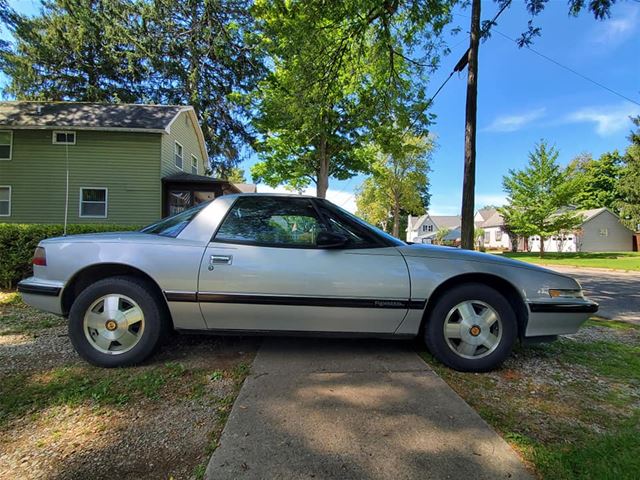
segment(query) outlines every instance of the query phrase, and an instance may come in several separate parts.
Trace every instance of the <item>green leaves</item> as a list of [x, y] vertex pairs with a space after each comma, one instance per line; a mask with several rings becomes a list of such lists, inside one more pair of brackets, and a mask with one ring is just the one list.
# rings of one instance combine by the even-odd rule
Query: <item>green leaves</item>
[[359, 172], [367, 172], [372, 158], [366, 155], [366, 145], [373, 143], [386, 153], [400, 148], [403, 131], [424, 135], [431, 119], [426, 111], [426, 74], [439, 58], [435, 52], [443, 26], [449, 21], [452, 2], [379, 2], [371, 0], [350, 0], [338, 2], [304, 1], [263, 1], [256, 1], [254, 11], [260, 31], [260, 46], [272, 61], [271, 71], [249, 98], [257, 114], [253, 122], [258, 135], [255, 145], [261, 161], [252, 170], [253, 178], [273, 186], [284, 183], [296, 189], [316, 183], [320, 197], [325, 195], [329, 177], [347, 179]]
[[556, 163], [559, 153], [554, 147], [550, 147], [545, 141], [541, 141], [529, 155], [529, 164], [523, 170], [510, 170], [508, 175], [503, 178], [503, 187], [508, 196], [508, 205], [500, 210], [510, 231], [526, 237], [534, 235], [538, 235], [544, 238], [563, 231], [571, 231], [582, 223], [582, 217], [571, 210], [565, 210], [576, 202], [575, 201], [584, 184], [584, 176], [572, 165], [564, 169]]
[[371, 168], [371, 176], [367, 178], [358, 191], [356, 197], [357, 213], [372, 224], [380, 226], [383, 230], [390, 230], [394, 236], [399, 237], [400, 233], [400, 214], [407, 214], [421, 215], [427, 208], [429, 197], [428, 193], [429, 181], [428, 177], [430, 156], [433, 149], [432, 140], [419, 137], [411, 137], [405, 140], [401, 148], [396, 148], [393, 154], [385, 153], [380, 149], [368, 146], [374, 159]]
[[631, 133], [629, 137], [631, 144], [628, 148], [623, 158], [624, 164], [622, 168], [618, 185], [618, 189], [620, 197], [616, 205], [620, 211], [620, 215], [626, 225], [634, 231], [638, 230], [638, 225], [640, 225], [640, 116], [631, 119], [634, 125], [637, 129]]

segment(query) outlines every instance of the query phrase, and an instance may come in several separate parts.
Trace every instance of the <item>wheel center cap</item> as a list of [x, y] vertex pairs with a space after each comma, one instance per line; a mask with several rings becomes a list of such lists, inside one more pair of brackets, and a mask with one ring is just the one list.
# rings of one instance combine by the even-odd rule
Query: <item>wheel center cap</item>
[[470, 328], [469, 332], [472, 336], [476, 337], [481, 333], [481, 329], [479, 326], [475, 325]]
[[117, 322], [114, 320], [108, 320], [105, 324], [106, 329], [109, 331], [113, 331], [117, 329]]

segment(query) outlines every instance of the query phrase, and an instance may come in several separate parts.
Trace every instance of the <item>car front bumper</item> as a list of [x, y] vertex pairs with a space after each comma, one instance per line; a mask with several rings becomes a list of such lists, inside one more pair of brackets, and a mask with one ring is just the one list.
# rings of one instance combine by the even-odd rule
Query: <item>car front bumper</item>
[[592, 315], [598, 311], [598, 304], [589, 300], [585, 300], [580, 302], [547, 302], [529, 303], [529, 318], [525, 334], [525, 337], [532, 337], [549, 336], [576, 333], [581, 325]]
[[45, 281], [34, 277], [30, 277], [18, 283], [17, 289], [22, 295], [23, 301], [29, 305], [36, 308], [59, 315], [63, 315], [62, 308], [61, 296], [62, 294], [63, 284], [56, 282]]

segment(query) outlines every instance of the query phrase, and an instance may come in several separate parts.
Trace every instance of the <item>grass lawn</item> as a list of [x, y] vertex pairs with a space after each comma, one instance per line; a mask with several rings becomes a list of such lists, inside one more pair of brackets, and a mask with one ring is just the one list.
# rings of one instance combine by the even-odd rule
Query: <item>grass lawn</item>
[[0, 478], [95, 478], [203, 478], [209, 456], [214, 449], [257, 347], [255, 341], [240, 338], [220, 339], [204, 336], [179, 336], [143, 365], [134, 368], [104, 369], [93, 367], [80, 360], [72, 349], [66, 334], [66, 320], [37, 311], [25, 305], [16, 293], [0, 291], [0, 439]]
[[551, 264], [581, 267], [589, 267], [604, 268], [636, 271], [640, 271], [640, 252], [595, 252], [591, 253], [587, 252], [567, 253], [545, 253], [543, 259], [536, 253], [528, 253], [520, 252], [516, 253], [506, 252], [504, 256], [531, 263], [535, 263], [545, 265]]
[[520, 453], [528, 464], [544, 479], [637, 479], [640, 471], [640, 327], [626, 323], [592, 319], [578, 334], [553, 343], [517, 348], [501, 370], [485, 374], [472, 374], [456, 372], [442, 366], [426, 353], [422, 356], [450, 386], [460, 395]]

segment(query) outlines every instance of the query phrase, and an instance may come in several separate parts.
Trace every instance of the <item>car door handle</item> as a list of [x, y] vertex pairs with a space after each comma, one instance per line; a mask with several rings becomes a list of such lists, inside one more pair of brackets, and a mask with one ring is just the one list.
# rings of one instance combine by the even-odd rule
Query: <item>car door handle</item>
[[211, 265], [216, 264], [226, 264], [231, 265], [233, 256], [229, 255], [211, 255], [210, 259], [210, 263]]

